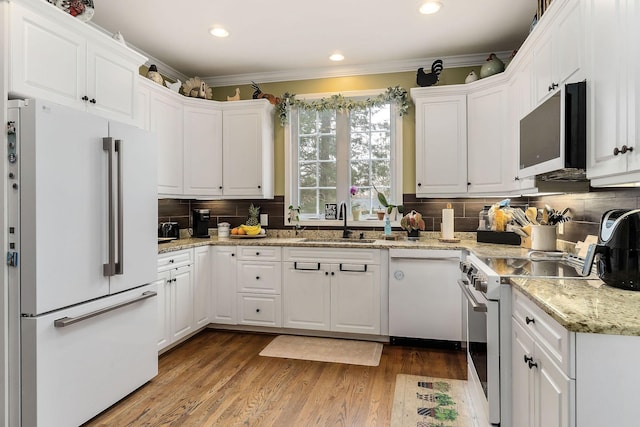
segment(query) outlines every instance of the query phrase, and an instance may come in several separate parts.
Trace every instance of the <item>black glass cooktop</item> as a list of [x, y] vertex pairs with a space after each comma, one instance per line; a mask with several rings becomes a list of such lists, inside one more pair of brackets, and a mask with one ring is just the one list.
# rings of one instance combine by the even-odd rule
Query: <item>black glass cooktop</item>
[[501, 277], [530, 277], [553, 278], [586, 278], [581, 276], [582, 266], [581, 260], [574, 258], [569, 259], [563, 258], [514, 258], [492, 257], [479, 258], [485, 264]]

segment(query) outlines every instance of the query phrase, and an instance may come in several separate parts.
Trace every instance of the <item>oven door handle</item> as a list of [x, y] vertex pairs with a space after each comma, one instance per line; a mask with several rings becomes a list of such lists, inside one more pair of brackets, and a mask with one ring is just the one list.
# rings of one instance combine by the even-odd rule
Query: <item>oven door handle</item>
[[475, 297], [471, 292], [468, 287], [468, 283], [458, 278], [457, 282], [461, 289], [463, 293], [471, 305], [473, 309], [473, 311], [478, 312], [487, 312], [487, 305], [485, 304], [479, 303]]

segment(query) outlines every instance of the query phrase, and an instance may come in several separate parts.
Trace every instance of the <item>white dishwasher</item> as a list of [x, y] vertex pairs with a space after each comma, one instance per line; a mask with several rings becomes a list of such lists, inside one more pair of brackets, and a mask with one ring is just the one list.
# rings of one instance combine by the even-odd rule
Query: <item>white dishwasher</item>
[[409, 338], [452, 342], [458, 344], [464, 339], [463, 328], [463, 303], [461, 291], [457, 283], [460, 274], [459, 265], [461, 258], [461, 250], [389, 249], [389, 334], [393, 342], [398, 338]]

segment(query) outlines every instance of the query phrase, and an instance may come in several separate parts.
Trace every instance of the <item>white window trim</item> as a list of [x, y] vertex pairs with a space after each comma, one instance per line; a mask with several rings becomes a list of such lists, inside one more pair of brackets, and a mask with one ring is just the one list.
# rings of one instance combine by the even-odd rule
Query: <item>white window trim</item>
[[[395, 120], [393, 126], [395, 149], [389, 154], [394, 168], [394, 189], [400, 200], [393, 200], [392, 204], [403, 205], [403, 144], [402, 131], [403, 121], [397, 110], [397, 106], [391, 102], [391, 118]], [[292, 176], [295, 176], [292, 163], [293, 155], [293, 145], [292, 129], [290, 125], [291, 120], [287, 120], [284, 131], [285, 173], [284, 179], [285, 183], [284, 208], [285, 227], [294, 224], [288, 224], [289, 212], [288, 208], [291, 204], [291, 195], [293, 191], [293, 183]], [[341, 92], [295, 95], [299, 99], [310, 100], [324, 98], [341, 93], [345, 98], [358, 97], [372, 97], [384, 93], [386, 89]], [[343, 220], [305, 220], [301, 219], [298, 223], [302, 226], [328, 226], [334, 227], [343, 225]], [[348, 225], [366, 227], [377, 227], [385, 225], [383, 220], [365, 220], [353, 221], [348, 212]], [[345, 195], [338, 193], [338, 200], [346, 200], [348, 193], [348, 189], [343, 189]], [[399, 226], [401, 217], [399, 214], [396, 219], [391, 221], [393, 226]]]

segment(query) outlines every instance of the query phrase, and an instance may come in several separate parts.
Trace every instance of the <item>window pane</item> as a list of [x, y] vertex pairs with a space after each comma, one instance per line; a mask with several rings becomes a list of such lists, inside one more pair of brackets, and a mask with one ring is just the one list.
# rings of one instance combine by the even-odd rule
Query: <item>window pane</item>
[[316, 141], [317, 141], [315, 136], [301, 136], [299, 140], [299, 160], [315, 160], [317, 155], [317, 145]]
[[356, 132], [368, 131], [370, 127], [370, 116], [369, 109], [356, 109], [351, 111], [350, 120], [351, 133]]
[[390, 131], [390, 105], [386, 104], [385, 106], [377, 107], [373, 107], [371, 110], [371, 126], [372, 130], [377, 130]]
[[315, 111], [310, 111], [300, 110], [298, 111], [299, 117], [298, 119], [299, 123], [299, 135], [311, 134], [315, 134], [317, 132], [316, 123], [316, 117], [317, 115]]
[[318, 149], [318, 159], [323, 160], [336, 160], [336, 139], [335, 135], [326, 135], [320, 136], [320, 143]]
[[389, 159], [391, 146], [390, 134], [387, 132], [373, 132], [371, 135], [371, 157], [379, 159]]
[[315, 189], [309, 190], [305, 189], [301, 189], [299, 193], [300, 195], [300, 202], [299, 204], [301, 209], [300, 214], [305, 216], [312, 215], [318, 215], [317, 204], [317, 190]]
[[335, 162], [320, 162], [319, 165], [319, 187], [330, 187], [335, 188], [337, 184], [337, 170]]
[[326, 134], [335, 134], [336, 128], [336, 111], [325, 111], [321, 112], [316, 112], [317, 116], [319, 133]]
[[304, 188], [315, 188], [318, 184], [317, 164], [315, 163], [301, 163], [299, 169], [299, 187]]

